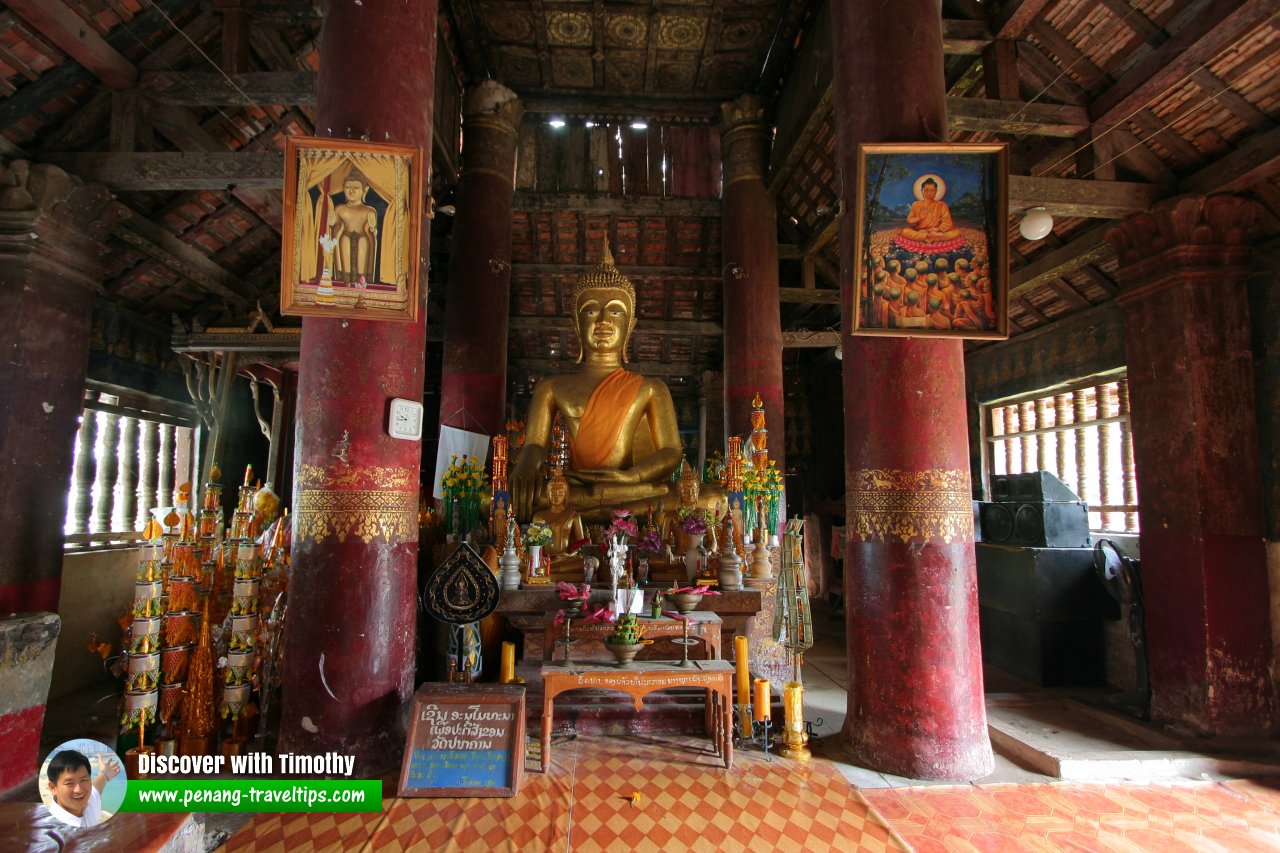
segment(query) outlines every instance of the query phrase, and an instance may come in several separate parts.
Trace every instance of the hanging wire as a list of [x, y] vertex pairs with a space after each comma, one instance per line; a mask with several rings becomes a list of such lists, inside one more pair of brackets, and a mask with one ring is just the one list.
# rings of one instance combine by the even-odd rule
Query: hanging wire
[[[1242, 43], [1267, 27], [1280, 15], [1278, 10], [1243, 37], [1220, 51], [1185, 75], [1173, 85], [1160, 92], [1119, 121], [1113, 124], [1100, 134], [1052, 164], [1037, 177], [1041, 177], [1050, 173], [1063, 163], [1071, 160], [1078, 154], [1116, 130], [1123, 127], [1140, 112], [1149, 108], [1169, 92], [1187, 82], [1198, 72], [1205, 69], [1227, 53], [1235, 49], [1236, 44]], [[1221, 90], [1199, 102], [1189, 109], [1164, 124], [1156, 131], [1148, 135], [1148, 139], [1153, 139], [1205, 104], [1215, 100], [1231, 88], [1225, 85]], [[1131, 150], [1145, 143], [1141, 140], [1096, 166], [1088, 172], [1078, 177], [1085, 178], [1118, 159]]]
[[164, 10], [160, 8], [154, 0], [146, 0], [155, 11], [161, 15], [174, 31], [181, 35], [226, 81], [246, 102], [246, 105], [262, 109], [260, 105], [237, 85], [233, 79], [193, 40], [174, 22]]
[[[1074, 60], [1055, 77], [1039, 92], [1022, 106], [1020, 110], [1012, 117], [1011, 122], [1015, 122], [1024, 114], [1027, 109], [1054, 86], [1080, 62], [1090, 57], [1082, 50], [1079, 56]], [[1138, 6], [1130, 6], [1128, 11], [1119, 19], [1118, 24], [1125, 24], [1131, 15], [1138, 11]], [[1102, 72], [1102, 76], [1106, 77], [1106, 72]]]

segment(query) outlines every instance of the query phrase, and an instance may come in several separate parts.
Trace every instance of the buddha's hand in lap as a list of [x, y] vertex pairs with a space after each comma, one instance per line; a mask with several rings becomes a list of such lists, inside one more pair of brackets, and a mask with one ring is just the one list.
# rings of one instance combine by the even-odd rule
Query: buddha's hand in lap
[[626, 470], [598, 468], [577, 470], [566, 472], [569, 477], [587, 485], [600, 484], [637, 484], [641, 482], [639, 474], [633, 469]]
[[512, 474], [509, 482], [513, 509], [517, 519], [526, 520], [531, 518], [536, 494], [541, 484], [541, 479], [537, 474], [537, 466], [532, 466], [535, 471], [531, 474], [519, 470], [521, 466], [517, 466], [517, 471]]

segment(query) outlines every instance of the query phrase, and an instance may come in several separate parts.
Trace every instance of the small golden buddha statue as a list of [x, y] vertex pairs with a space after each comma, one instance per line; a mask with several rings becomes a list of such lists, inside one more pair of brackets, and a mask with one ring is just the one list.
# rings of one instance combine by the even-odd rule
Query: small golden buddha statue
[[581, 277], [574, 292], [574, 324], [581, 348], [578, 373], [548, 376], [535, 385], [522, 448], [509, 482], [516, 518], [527, 519], [544, 504], [539, 493], [541, 470], [547, 459], [553, 423], [558, 412], [573, 441], [565, 477], [569, 485], [567, 500], [589, 520], [605, 519], [612, 508], [627, 507], [636, 510], [669, 495], [669, 479], [682, 457], [676, 414], [669, 389], [662, 381], [626, 370], [627, 346], [636, 323], [636, 298], [634, 285], [617, 270], [606, 240], [600, 265]]
[[533, 520], [545, 522], [551, 529], [552, 541], [544, 550], [552, 559], [553, 571], [561, 570], [582, 569], [582, 558], [567, 554], [573, 544], [586, 538], [585, 526], [579, 513], [567, 503], [570, 487], [563, 473], [557, 470], [545, 487], [550, 506], [534, 512]]
[[685, 464], [677, 484], [679, 496], [679, 503], [674, 509], [664, 512], [660, 529], [664, 541], [672, 544], [672, 550], [677, 557], [685, 553], [697, 536], [683, 532], [682, 526], [684, 519], [694, 514], [702, 519], [707, 528], [703, 542], [709, 554], [717, 551], [718, 538], [715, 521], [716, 514], [706, 509], [699, 501], [701, 485], [691, 466]]

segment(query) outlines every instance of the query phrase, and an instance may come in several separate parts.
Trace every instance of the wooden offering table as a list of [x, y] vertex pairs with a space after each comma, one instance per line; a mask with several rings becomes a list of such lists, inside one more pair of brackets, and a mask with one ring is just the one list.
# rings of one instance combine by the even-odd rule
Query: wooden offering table
[[[722, 621], [719, 615], [711, 611], [694, 611], [688, 615], [690, 637], [702, 640], [707, 650], [706, 659], [720, 659], [722, 655]], [[641, 617], [637, 622], [644, 630], [644, 638], [649, 639], [684, 636], [684, 622], [679, 619], [663, 616], [656, 619]], [[574, 620], [570, 626], [571, 638], [578, 639], [603, 640], [613, 632], [613, 625], [609, 623]], [[557, 639], [562, 638], [565, 632], [563, 627], [554, 625], [555, 613], [547, 613], [545, 619], [543, 661], [552, 661]]]
[[721, 756], [727, 770], [733, 766], [732, 714], [734, 666], [726, 660], [690, 661], [688, 666], [666, 661], [641, 661], [622, 667], [612, 664], [577, 664], [569, 665], [544, 663], [541, 668], [543, 684], [543, 707], [541, 737], [541, 764], [544, 773], [549, 771], [554, 698], [562, 692], [582, 688], [618, 690], [632, 696], [637, 712], [643, 707], [643, 697], [649, 693], [670, 688], [697, 687], [706, 689], [705, 724], [717, 754]]

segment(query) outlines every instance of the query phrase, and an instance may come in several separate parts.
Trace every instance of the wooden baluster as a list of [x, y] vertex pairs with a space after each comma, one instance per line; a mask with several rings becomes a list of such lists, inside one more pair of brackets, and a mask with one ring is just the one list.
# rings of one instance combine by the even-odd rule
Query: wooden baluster
[[97, 440], [97, 411], [90, 409], [84, 409], [81, 426], [78, 432], [76, 459], [73, 472], [73, 497], [72, 534], [88, 534], [93, 504], [93, 487], [97, 474], [96, 448]]
[[[1035, 436], [1036, 446], [1037, 470], [1051, 470], [1048, 463], [1047, 453], [1048, 433], [1041, 432]], [[1035, 429], [1043, 429], [1048, 426], [1048, 404], [1046, 399], [1042, 398], [1034, 402]]]
[[[1067, 481], [1067, 468], [1068, 458], [1067, 445], [1068, 433], [1060, 430], [1055, 432], [1057, 473], [1060, 479]], [[1070, 394], [1058, 394], [1054, 398], [1055, 426], [1059, 427], [1069, 422], [1070, 400]]]
[[1088, 447], [1086, 422], [1087, 412], [1087, 395], [1085, 390], [1071, 392], [1073, 415], [1072, 423], [1078, 426], [1074, 431], [1075, 438], [1076, 484], [1077, 493], [1082, 500], [1089, 501], [1089, 497], [1088, 456], [1087, 451]]
[[[1035, 471], [1036, 455], [1034, 451], [1035, 436], [1024, 434], [1021, 438], [1022, 473]], [[1033, 401], [1025, 401], [1019, 405], [1021, 428], [1025, 433], [1034, 429], [1038, 426]]]
[[137, 509], [139, 470], [138, 464], [139, 456], [139, 442], [138, 419], [131, 417], [123, 418], [120, 443], [120, 481], [122, 489], [120, 511], [121, 522], [119, 530], [128, 531], [140, 529], [137, 525]]
[[[1016, 439], [1006, 439], [1004, 443], [1006, 464], [1005, 469], [1007, 474], [1018, 473], [1020, 469], [1015, 465], [1015, 451], [1017, 447]], [[1011, 405], [1004, 408], [1005, 435], [1009, 435], [1018, 431], [1019, 425], [1018, 411], [1016, 406]]]
[[[1117, 497], [1112, 484], [1115, 455], [1113, 445], [1115, 438], [1114, 424], [1105, 424], [1100, 427], [1098, 438], [1099, 480], [1101, 488], [1101, 504], [1105, 506], [1114, 505]], [[1115, 408], [1114, 385], [1108, 384], [1097, 388], [1098, 418], [1108, 418], [1113, 416]], [[1102, 516], [1102, 530], [1113, 530], [1114, 513], [1104, 512]]]
[[141, 421], [141, 438], [139, 500], [137, 519], [137, 529], [141, 530], [149, 520], [151, 509], [157, 505], [156, 495], [159, 446], [159, 425], [152, 421]]
[[100, 416], [102, 423], [102, 448], [98, 466], [93, 532], [98, 533], [108, 533], [113, 531], [115, 500], [115, 489], [119, 466], [118, 460], [119, 442], [119, 416], [109, 412], [102, 412]]
[[159, 475], [157, 498], [158, 505], [162, 507], [170, 507], [174, 505], [174, 464], [175, 460], [174, 447], [174, 429], [173, 425], [163, 424], [160, 428]]
[[[1136, 476], [1133, 453], [1132, 437], [1129, 422], [1130, 405], [1129, 388], [1126, 377], [1117, 382], [1118, 414], [1125, 419], [1120, 425], [1122, 478], [1123, 488], [1123, 500], [1126, 505], [1137, 506]], [[1137, 532], [1139, 528], [1138, 512], [1134, 511], [1125, 512], [1125, 532]]]

